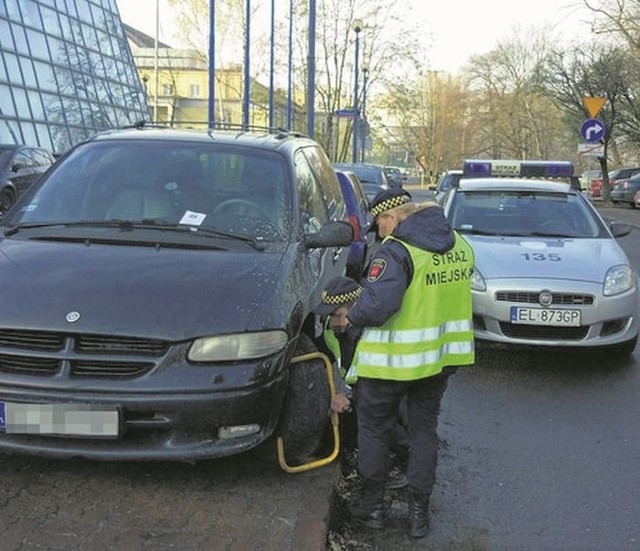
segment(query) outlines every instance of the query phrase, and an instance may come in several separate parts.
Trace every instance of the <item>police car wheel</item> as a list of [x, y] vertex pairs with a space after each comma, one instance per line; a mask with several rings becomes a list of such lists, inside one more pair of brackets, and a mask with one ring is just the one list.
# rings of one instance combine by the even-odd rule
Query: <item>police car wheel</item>
[[[290, 367], [288, 391], [283, 408], [278, 432], [284, 442], [285, 455], [289, 464], [302, 463], [310, 459], [320, 447], [330, 421], [329, 413], [330, 401], [330, 392], [326, 369], [324, 362], [318, 359], [294, 363]], [[319, 351], [308, 335], [300, 334], [295, 355], [297, 356]]]

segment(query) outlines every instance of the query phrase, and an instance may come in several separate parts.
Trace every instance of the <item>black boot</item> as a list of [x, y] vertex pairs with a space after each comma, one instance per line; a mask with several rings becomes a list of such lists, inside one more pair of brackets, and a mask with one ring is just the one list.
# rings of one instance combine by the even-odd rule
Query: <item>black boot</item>
[[429, 530], [430, 525], [429, 504], [429, 499], [419, 499], [410, 495], [409, 500], [409, 535], [413, 538], [421, 538], [425, 537]]
[[385, 507], [383, 502], [372, 503], [362, 499], [361, 499], [349, 505], [348, 510], [354, 521], [369, 528], [376, 529], [383, 529], [385, 526]]

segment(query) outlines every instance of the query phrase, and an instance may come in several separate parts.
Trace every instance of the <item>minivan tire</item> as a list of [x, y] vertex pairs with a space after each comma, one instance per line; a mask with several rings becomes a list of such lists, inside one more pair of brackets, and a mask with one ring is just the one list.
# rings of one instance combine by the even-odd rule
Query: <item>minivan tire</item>
[[[320, 447], [330, 421], [330, 391], [326, 365], [320, 358], [290, 364], [288, 389], [281, 416], [278, 434], [283, 438], [285, 455], [289, 464], [306, 462]], [[319, 351], [312, 339], [304, 334], [300, 334], [294, 356], [303, 355]]]

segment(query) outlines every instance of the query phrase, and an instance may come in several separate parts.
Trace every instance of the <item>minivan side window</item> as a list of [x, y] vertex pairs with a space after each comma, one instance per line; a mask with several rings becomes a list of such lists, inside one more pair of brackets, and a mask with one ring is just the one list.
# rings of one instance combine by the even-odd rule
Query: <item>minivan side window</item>
[[318, 181], [323, 183], [319, 187], [329, 211], [330, 218], [334, 220], [341, 219], [345, 213], [340, 211], [345, 209], [341, 189], [335, 171], [330, 162], [322, 150], [318, 147], [305, 147], [303, 151]]
[[295, 155], [294, 160], [298, 195], [303, 228], [304, 233], [316, 233], [322, 225], [326, 224], [329, 220], [327, 208], [322, 192], [309, 163], [302, 151], [298, 151]]

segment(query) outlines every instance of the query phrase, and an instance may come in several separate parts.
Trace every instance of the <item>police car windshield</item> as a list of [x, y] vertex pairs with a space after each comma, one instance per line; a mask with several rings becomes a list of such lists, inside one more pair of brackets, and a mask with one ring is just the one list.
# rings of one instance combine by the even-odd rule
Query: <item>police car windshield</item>
[[607, 233], [602, 223], [580, 196], [573, 194], [532, 191], [515, 191], [492, 190], [488, 191], [458, 191], [449, 213], [449, 218], [454, 228], [461, 232], [479, 235], [530, 236], [570, 238], [599, 238], [606, 237]]

